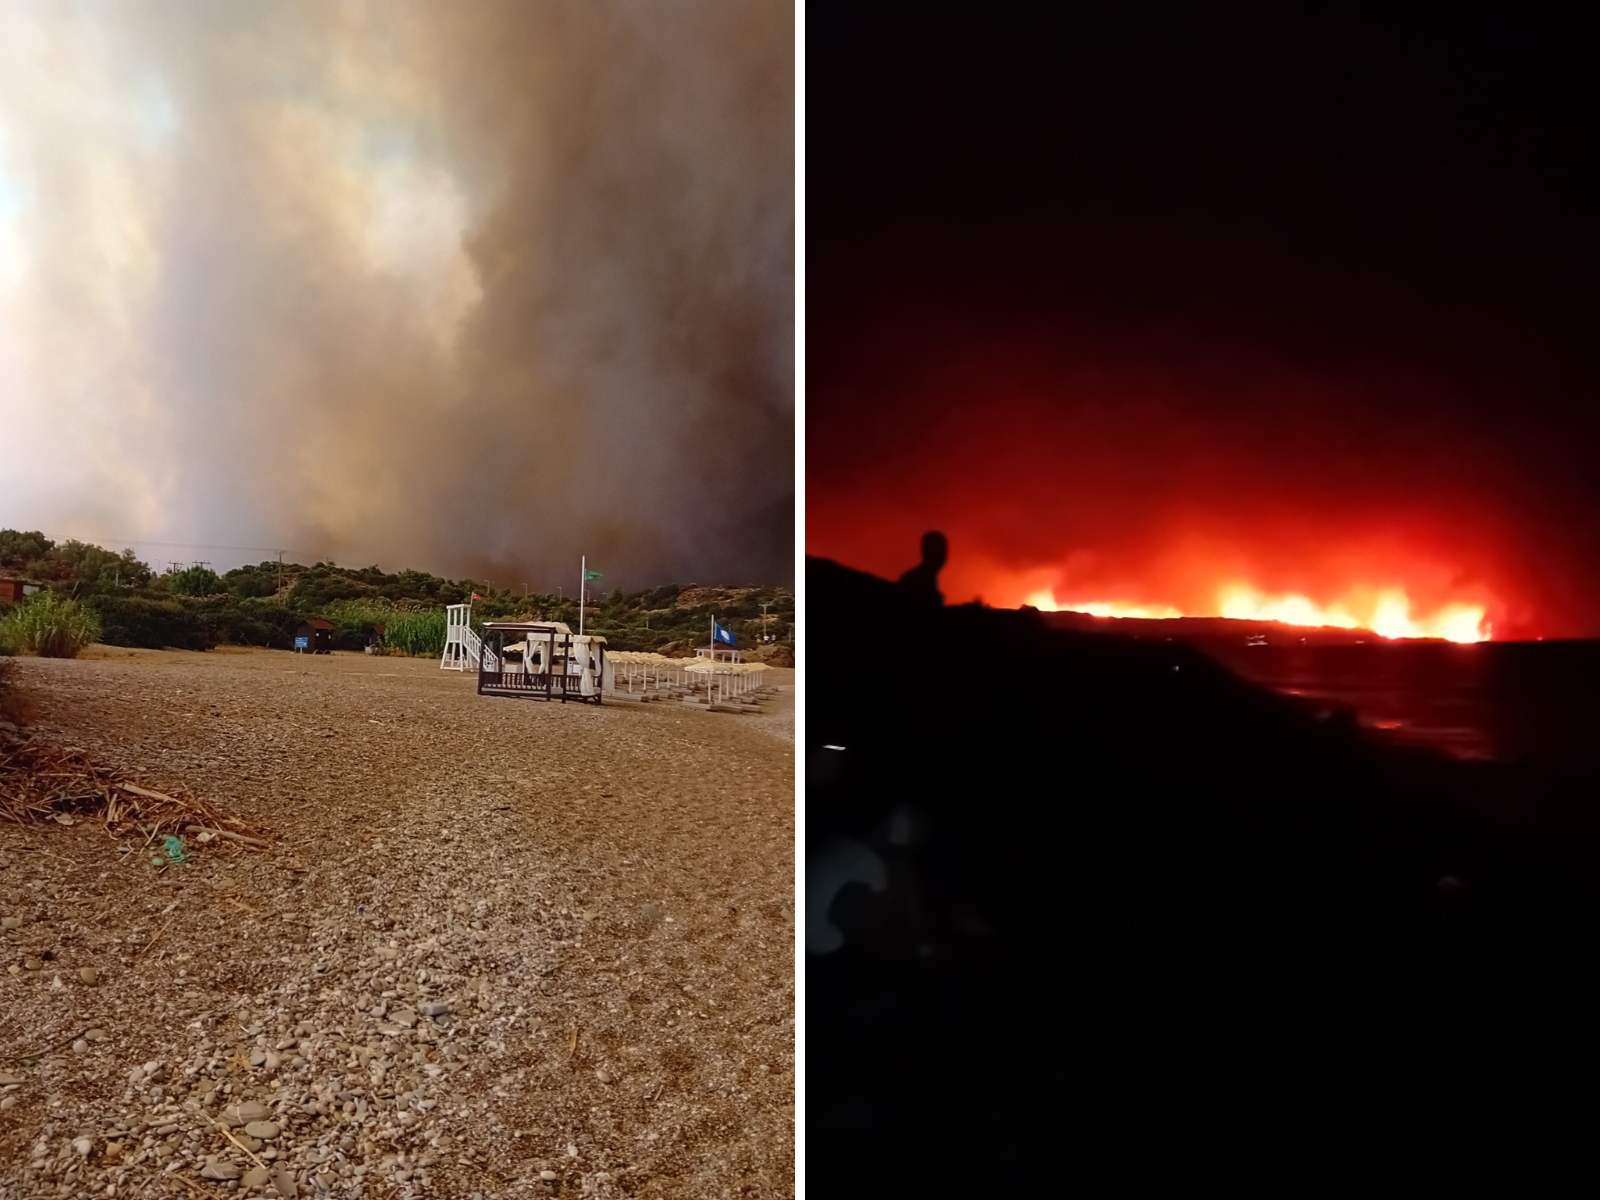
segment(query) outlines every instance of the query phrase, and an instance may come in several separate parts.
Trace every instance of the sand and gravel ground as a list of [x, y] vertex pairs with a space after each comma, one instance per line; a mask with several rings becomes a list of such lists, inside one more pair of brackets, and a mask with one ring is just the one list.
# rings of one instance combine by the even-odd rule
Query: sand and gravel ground
[[200, 794], [272, 832], [272, 850], [231, 855], [191, 841], [189, 862], [164, 868], [94, 824], [0, 830], [0, 1197], [273, 1195], [352, 1197], [780, 1197], [794, 1194], [793, 672], [776, 672], [781, 691], [764, 716], [709, 715], [670, 704], [596, 707], [477, 697], [472, 678], [439, 671], [433, 661], [225, 649], [206, 654], [95, 649], [78, 661], [22, 660], [20, 674], [38, 702], [34, 730], [148, 780]]

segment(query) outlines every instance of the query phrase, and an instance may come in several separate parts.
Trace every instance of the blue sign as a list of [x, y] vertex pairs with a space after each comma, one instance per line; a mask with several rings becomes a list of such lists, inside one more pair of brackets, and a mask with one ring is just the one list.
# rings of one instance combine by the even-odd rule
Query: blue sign
[[297, 636], [295, 639], [295, 648], [298, 650], [308, 648], [309, 644], [309, 639], [306, 637], [301, 637]]

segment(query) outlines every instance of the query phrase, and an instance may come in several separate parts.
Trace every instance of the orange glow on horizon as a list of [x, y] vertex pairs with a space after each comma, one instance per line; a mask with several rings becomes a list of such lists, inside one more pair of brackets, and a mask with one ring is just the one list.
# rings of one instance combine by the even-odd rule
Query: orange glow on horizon
[[1489, 641], [1492, 632], [1482, 605], [1449, 604], [1426, 616], [1413, 616], [1411, 603], [1403, 589], [1392, 588], [1353, 598], [1344, 603], [1323, 607], [1302, 594], [1269, 595], [1244, 585], [1229, 585], [1218, 589], [1215, 612], [1185, 612], [1169, 606], [1100, 601], [1057, 601], [1053, 589], [1040, 590], [1027, 597], [1023, 604], [1045, 611], [1072, 611], [1100, 617], [1156, 619], [1186, 617], [1212, 617], [1275, 622], [1298, 627], [1326, 627], [1369, 631], [1385, 639], [1429, 638], [1461, 643]]

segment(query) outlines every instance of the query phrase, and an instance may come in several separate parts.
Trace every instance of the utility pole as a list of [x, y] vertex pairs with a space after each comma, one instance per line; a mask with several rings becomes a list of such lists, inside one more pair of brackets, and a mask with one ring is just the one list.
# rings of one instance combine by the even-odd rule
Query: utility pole
[[285, 552], [282, 550], [276, 550], [278, 567], [277, 572], [277, 590], [281, 591], [283, 578], [283, 556]]
[[762, 627], [763, 631], [762, 642], [768, 641], [768, 626], [769, 618], [767, 610], [771, 607], [771, 603], [764, 603], [761, 605], [762, 611]]

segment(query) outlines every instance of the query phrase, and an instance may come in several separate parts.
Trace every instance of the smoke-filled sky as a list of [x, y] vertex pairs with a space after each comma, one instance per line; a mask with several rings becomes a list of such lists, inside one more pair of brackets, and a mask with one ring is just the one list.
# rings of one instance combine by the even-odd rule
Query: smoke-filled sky
[[[284, 547], [303, 555], [554, 587], [575, 576], [580, 553], [622, 587], [676, 581], [785, 582], [793, 577], [794, 16], [788, 3], [613, 0], [151, 3], [20, 0], [0, 7], [0, 525], [114, 543]], [[245, 561], [267, 555], [217, 550], [150, 557]]]
[[1600, 634], [1600, 355], [1596, 352], [1599, 200], [1586, 156], [1600, 97], [1578, 30], [1460, 11], [1370, 23], [1349, 14], [1232, 18], [1199, 9], [1190, 24], [1123, 11], [1050, 28], [1007, 17], [916, 33], [813, 14], [808, 68], [831, 86], [808, 89], [807, 551], [888, 575], [912, 566], [923, 529], [950, 534], [947, 598], [1014, 605], [1036, 595], [1216, 614], [1218, 589], [1231, 584], [1328, 606], [1398, 588], [1418, 612], [1479, 605], [1498, 637]]

